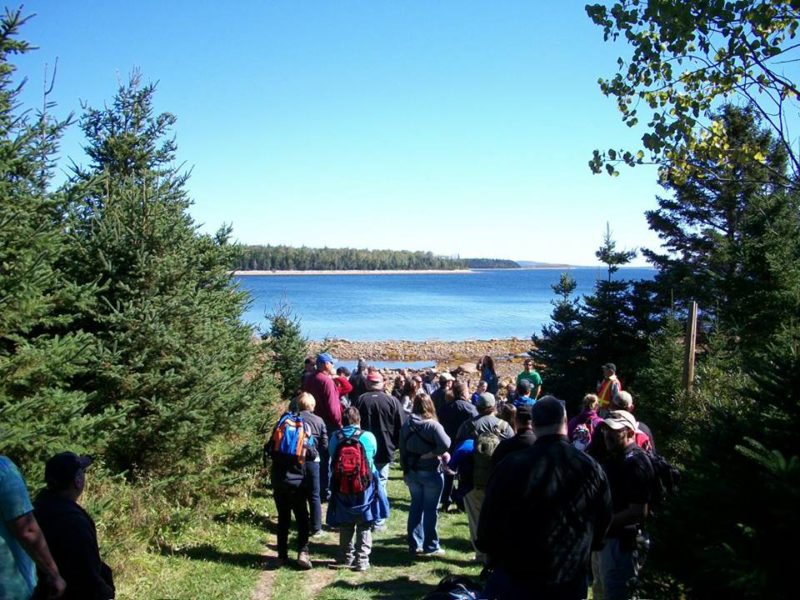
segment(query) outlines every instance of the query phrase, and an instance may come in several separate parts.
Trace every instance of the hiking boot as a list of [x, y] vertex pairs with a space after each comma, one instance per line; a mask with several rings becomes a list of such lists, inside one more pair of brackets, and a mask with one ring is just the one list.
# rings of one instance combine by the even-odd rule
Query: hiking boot
[[300, 569], [304, 570], [308, 570], [312, 568], [312, 564], [310, 560], [308, 552], [302, 551], [298, 553], [297, 565]]

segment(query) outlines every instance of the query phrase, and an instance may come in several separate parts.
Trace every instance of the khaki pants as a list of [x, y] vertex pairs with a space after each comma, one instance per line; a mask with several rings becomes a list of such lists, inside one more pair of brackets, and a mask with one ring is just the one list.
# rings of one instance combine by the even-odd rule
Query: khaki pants
[[485, 497], [485, 490], [481, 490], [473, 489], [464, 496], [464, 504], [467, 515], [471, 541], [476, 553], [476, 559], [482, 563], [486, 564], [486, 555], [478, 550], [475, 543], [481, 507]]

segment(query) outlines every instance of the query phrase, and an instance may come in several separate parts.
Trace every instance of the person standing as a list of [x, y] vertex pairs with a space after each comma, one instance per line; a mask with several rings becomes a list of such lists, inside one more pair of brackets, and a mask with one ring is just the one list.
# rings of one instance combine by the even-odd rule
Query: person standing
[[598, 398], [595, 394], [586, 394], [583, 399], [581, 412], [570, 420], [568, 424], [568, 438], [572, 444], [580, 449], [586, 450], [590, 444], [593, 436], [598, 425], [602, 420], [597, 413], [598, 405], [599, 407]]
[[39, 584], [39, 589], [51, 598], [61, 598], [67, 586], [51, 554], [45, 538], [33, 513], [33, 509], [26, 485], [17, 467], [8, 457], [0, 455], [0, 597], [4, 600], [29, 600], [36, 589], [37, 581], [36, 566], [42, 574]]
[[453, 393], [452, 390], [455, 379], [449, 372], [445, 371], [439, 375], [439, 387], [430, 396], [437, 414], [439, 410], [444, 403], [451, 398]]
[[330, 439], [330, 453], [332, 457], [332, 489], [327, 514], [327, 525], [339, 528], [339, 554], [335, 568], [347, 568], [357, 571], [367, 571], [370, 567], [370, 557], [372, 545], [372, 531], [375, 521], [387, 519], [389, 512], [388, 500], [381, 490], [375, 470], [374, 458], [377, 451], [377, 440], [371, 432], [362, 430], [360, 413], [356, 407], [351, 406], [343, 415], [344, 428], [336, 432]]
[[516, 382], [518, 387], [522, 380], [526, 380], [530, 382], [531, 386], [531, 397], [534, 401], [538, 399], [541, 392], [542, 382], [541, 376], [534, 367], [533, 360], [529, 358], [526, 358], [523, 364], [524, 370], [517, 375]]
[[67, 586], [62, 599], [67, 600], [106, 600], [116, 597], [112, 571], [109, 566], [101, 560], [95, 524], [91, 517], [77, 502], [85, 487], [87, 469], [92, 463], [92, 458], [85, 456], [79, 456], [71, 452], [63, 452], [52, 457], [45, 465], [45, 480], [48, 487], [36, 498], [34, 514], [46, 539], [52, 555]]
[[414, 400], [412, 414], [402, 426], [400, 440], [400, 453], [405, 482], [409, 489], [411, 497], [407, 527], [407, 538], [410, 552], [415, 555], [436, 556], [445, 554], [440, 545], [437, 527], [437, 508], [444, 485], [441, 463], [443, 455], [449, 460], [446, 454], [451, 441], [438, 421], [433, 403], [430, 397], [425, 394], [418, 394]]
[[524, 406], [516, 411], [515, 417], [516, 427], [516, 434], [511, 438], [502, 440], [498, 445], [491, 457], [491, 465], [492, 471], [499, 464], [501, 460], [511, 453], [524, 449], [533, 445], [536, 439], [533, 429], [532, 418], [532, 406]]
[[[456, 381], [453, 386], [453, 398], [448, 400], [437, 410], [437, 417], [445, 432], [451, 440], [451, 445], [448, 451], [452, 455], [456, 449], [454, 443], [456, 434], [463, 423], [477, 416], [477, 410], [468, 397], [468, 387], [464, 381]], [[459, 510], [463, 510], [463, 503], [454, 498], [452, 494], [453, 490], [454, 476], [446, 471], [443, 471], [444, 487], [441, 498], [441, 510], [446, 513], [453, 502]]]
[[637, 446], [635, 440], [637, 425], [633, 416], [627, 411], [611, 411], [599, 427], [603, 434], [608, 454], [602, 465], [609, 482], [613, 504], [613, 515], [605, 543], [601, 549], [593, 554], [592, 566], [594, 577], [593, 591], [595, 598], [606, 600], [625, 600], [632, 597], [632, 586], [637, 578], [642, 561], [637, 546], [637, 538], [648, 515], [654, 477], [653, 468], [645, 452]]
[[314, 413], [315, 403], [314, 397], [305, 391], [298, 396], [296, 403], [301, 416], [308, 427], [308, 433], [313, 439], [312, 445], [316, 448], [318, 454], [304, 464], [304, 488], [307, 494], [309, 513], [310, 537], [317, 537], [323, 535], [322, 524], [321, 499], [320, 469], [321, 463], [320, 455], [328, 450], [328, 440], [327, 429], [323, 420]]
[[602, 366], [603, 378], [597, 385], [597, 392], [599, 407], [602, 416], [609, 411], [612, 400], [622, 389], [621, 384], [616, 374], [616, 364], [608, 362]]
[[587, 597], [589, 559], [591, 549], [599, 547], [611, 518], [611, 496], [607, 478], [598, 464], [584, 453], [572, 447], [566, 437], [566, 411], [561, 401], [550, 395], [538, 401], [531, 409], [536, 441], [531, 447], [509, 454], [497, 465], [487, 486], [478, 524], [477, 547], [487, 554], [489, 575], [483, 597], [492, 600], [579, 600]]
[[483, 434], [496, 433], [501, 440], [513, 437], [514, 433], [510, 425], [505, 421], [496, 416], [496, 400], [494, 396], [486, 391], [479, 399], [477, 407], [478, 415], [462, 423], [456, 434], [456, 445], [469, 438], [476, 439]]
[[[383, 494], [387, 494], [387, 485], [390, 466], [399, 443], [400, 430], [405, 417], [405, 413], [399, 400], [384, 391], [385, 383], [384, 379], [380, 372], [375, 371], [368, 374], [366, 380], [367, 391], [358, 398], [353, 400], [353, 405], [359, 412], [361, 429], [374, 435], [377, 443], [377, 448], [374, 460]], [[379, 531], [385, 528], [385, 523], [383, 519], [377, 519], [374, 525], [375, 530]]]
[[481, 376], [481, 380], [486, 382], [487, 386], [487, 390], [482, 390], [481, 393], [484, 391], [497, 395], [499, 384], [499, 379], [497, 375], [494, 362], [491, 356], [485, 355], [477, 363], [476, 367]]
[[[642, 420], [637, 420], [637, 429], [635, 439], [637, 445], [651, 455], [656, 453], [655, 441], [651, 429]], [[612, 399], [611, 406], [612, 410], [622, 410], [634, 414], [635, 408], [632, 395], [626, 391], [621, 391]]]
[[366, 377], [368, 373], [368, 364], [364, 358], [359, 358], [356, 370], [350, 375], [349, 382], [352, 387], [352, 399], [358, 398], [362, 394], [366, 392]]
[[[311, 393], [315, 400], [315, 413], [324, 421], [329, 437], [343, 426], [341, 417], [342, 409], [337, 389], [333, 380], [335, 359], [328, 353], [321, 353], [316, 358], [314, 374], [305, 379], [303, 391]], [[326, 502], [329, 496], [329, 454], [327, 449], [320, 451], [320, 473], [321, 501]]]
[[532, 407], [536, 400], [533, 396], [534, 390], [533, 385], [529, 379], [520, 379], [516, 388], [516, 396], [512, 404], [518, 409], [524, 406]]
[[[288, 412], [282, 415], [273, 429], [272, 435], [265, 449], [272, 461], [271, 481], [274, 499], [278, 515], [277, 540], [278, 562], [279, 566], [284, 566], [289, 563], [288, 544], [292, 513], [294, 514], [297, 531], [297, 567], [306, 570], [312, 568], [308, 547], [309, 533], [308, 491], [305, 485], [306, 479], [306, 466], [308, 462], [313, 462], [318, 456], [309, 426], [298, 413]], [[305, 397], [301, 394], [298, 399], [298, 404]]]

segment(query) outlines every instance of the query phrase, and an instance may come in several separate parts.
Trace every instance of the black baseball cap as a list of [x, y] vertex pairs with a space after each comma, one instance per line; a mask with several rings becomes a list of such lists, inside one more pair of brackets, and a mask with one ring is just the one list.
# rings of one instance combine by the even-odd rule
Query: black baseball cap
[[545, 427], [555, 425], [562, 423], [566, 415], [565, 405], [563, 401], [551, 395], [548, 395], [538, 400], [532, 407], [532, 420], [535, 427]]
[[79, 470], [85, 469], [92, 464], [93, 460], [90, 456], [80, 456], [72, 452], [62, 452], [54, 456], [48, 460], [45, 466], [45, 480], [49, 488], [56, 490], [64, 489], [70, 484]]

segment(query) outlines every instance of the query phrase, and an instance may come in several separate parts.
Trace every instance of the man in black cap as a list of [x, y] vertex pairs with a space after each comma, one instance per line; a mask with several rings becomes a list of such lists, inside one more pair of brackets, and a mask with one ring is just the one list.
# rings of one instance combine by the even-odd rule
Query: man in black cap
[[100, 558], [95, 525], [91, 517], [77, 502], [85, 487], [85, 471], [92, 462], [91, 458], [77, 455], [71, 452], [63, 452], [52, 457], [45, 465], [45, 480], [48, 488], [40, 494], [35, 503], [35, 516], [44, 534], [59, 570], [67, 585], [63, 599], [68, 600], [107, 600], [116, 596], [111, 569]]
[[536, 440], [532, 447], [511, 453], [497, 465], [488, 484], [478, 526], [477, 545], [488, 557], [489, 576], [483, 598], [509, 600], [542, 599], [577, 600], [586, 597], [591, 548], [598, 548], [611, 520], [611, 496], [606, 476], [596, 462], [568, 442], [566, 413], [563, 402], [552, 396], [545, 396], [531, 408]]

